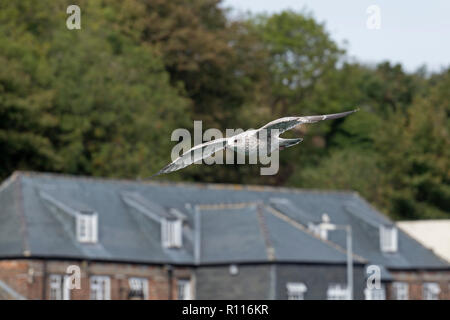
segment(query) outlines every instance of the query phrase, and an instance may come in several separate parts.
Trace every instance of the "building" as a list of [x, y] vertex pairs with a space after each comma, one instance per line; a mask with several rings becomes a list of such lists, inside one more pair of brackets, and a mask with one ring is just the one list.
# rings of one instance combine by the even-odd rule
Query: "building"
[[[353, 286], [355, 299], [409, 298], [414, 299], [449, 299], [450, 266], [416, 241], [397, 229], [395, 225], [353, 192], [324, 192], [279, 188], [205, 184], [149, 183], [24, 172], [16, 172], [0, 186], [0, 297], [36, 299], [344, 299], [348, 297], [346, 286], [347, 257], [345, 232], [322, 229], [325, 217], [330, 225], [351, 226], [353, 238]], [[381, 285], [369, 290], [366, 284], [372, 273], [380, 275]]]
[[398, 227], [425, 246], [426, 247], [434, 251], [436, 255], [438, 255], [450, 263], [450, 219], [443, 220], [429, 220], [407, 221], [402, 221], [397, 223]]

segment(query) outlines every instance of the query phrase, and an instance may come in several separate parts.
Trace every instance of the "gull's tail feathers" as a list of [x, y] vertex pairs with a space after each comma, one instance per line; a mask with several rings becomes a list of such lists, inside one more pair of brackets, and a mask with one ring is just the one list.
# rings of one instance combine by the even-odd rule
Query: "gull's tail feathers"
[[279, 138], [279, 141], [280, 149], [282, 149], [286, 148], [291, 147], [298, 144], [303, 141], [303, 138], [285, 139]]

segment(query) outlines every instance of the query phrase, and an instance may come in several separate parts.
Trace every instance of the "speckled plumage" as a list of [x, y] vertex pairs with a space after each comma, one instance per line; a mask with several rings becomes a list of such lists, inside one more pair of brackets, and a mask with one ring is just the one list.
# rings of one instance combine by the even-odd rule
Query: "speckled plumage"
[[278, 137], [284, 132], [302, 124], [309, 123], [313, 123], [324, 120], [341, 118], [360, 110], [356, 109], [351, 111], [333, 114], [298, 117], [286, 117], [275, 120], [256, 130], [252, 129], [233, 136], [229, 138], [218, 139], [195, 146], [176, 159], [153, 176], [179, 170], [195, 162], [209, 157], [215, 153], [225, 148], [233, 151], [239, 154], [250, 155], [258, 154], [258, 150], [270, 154], [277, 150], [281, 150], [299, 143], [303, 140], [302, 138], [292, 139], [285, 139]]

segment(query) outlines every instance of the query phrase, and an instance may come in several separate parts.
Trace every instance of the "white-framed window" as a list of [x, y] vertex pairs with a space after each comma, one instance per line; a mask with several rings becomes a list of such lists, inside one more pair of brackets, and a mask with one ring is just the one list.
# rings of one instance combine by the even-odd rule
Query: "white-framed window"
[[307, 290], [307, 286], [303, 283], [295, 282], [296, 283], [290, 282], [292, 283], [287, 283], [286, 288], [287, 286], [287, 292], [288, 300], [304, 300], [304, 296]]
[[178, 299], [179, 300], [191, 300], [192, 298], [191, 287], [191, 283], [189, 279], [178, 279], [177, 283]]
[[129, 296], [130, 299], [134, 299], [136, 298], [146, 300], [148, 299], [148, 280], [144, 278], [135, 277], [131, 277], [130, 279], [129, 277], [129, 285], [130, 289]]
[[408, 283], [404, 282], [394, 282], [392, 283], [393, 299], [398, 300], [408, 300], [409, 298], [409, 287]]
[[95, 212], [91, 214], [78, 214], [76, 218], [76, 233], [78, 241], [84, 243], [96, 243], [98, 240], [98, 216]]
[[90, 299], [93, 300], [110, 300], [110, 277], [106, 276], [91, 276], [90, 281]]
[[59, 275], [53, 274], [49, 276], [50, 286], [50, 300], [70, 300], [70, 292], [69, 283], [70, 279], [68, 275]]
[[371, 288], [373, 289], [366, 288], [364, 291], [366, 301], [367, 300], [386, 300], [386, 288], [384, 284], [381, 284], [380, 288]]
[[440, 287], [438, 283], [428, 282], [423, 284], [423, 299], [426, 300], [439, 300], [439, 295], [441, 291]]
[[347, 286], [343, 284], [330, 284], [327, 290], [327, 299], [330, 300], [347, 300], [349, 296], [348, 289], [347, 291]]
[[388, 252], [392, 253], [397, 252], [398, 248], [398, 232], [396, 227], [394, 226], [390, 226], [380, 225], [380, 230], [379, 228], [380, 236], [380, 247], [382, 252]]
[[182, 219], [177, 219], [173, 220], [163, 219], [161, 225], [161, 231], [162, 243], [164, 247], [169, 248], [180, 248], [182, 245]]

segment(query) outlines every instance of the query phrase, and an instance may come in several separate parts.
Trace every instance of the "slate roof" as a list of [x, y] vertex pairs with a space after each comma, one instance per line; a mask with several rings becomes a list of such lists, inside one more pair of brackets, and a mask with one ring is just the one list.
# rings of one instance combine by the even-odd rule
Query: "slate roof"
[[[345, 264], [345, 232], [330, 232], [329, 242], [311, 234], [307, 227], [308, 223], [319, 221], [322, 214], [326, 212], [330, 217], [332, 223], [353, 225], [355, 263], [379, 264], [389, 269], [448, 269], [449, 265], [417, 242], [399, 230], [399, 251], [394, 254], [382, 254], [379, 248], [378, 225], [393, 223], [353, 192], [323, 192], [281, 188], [207, 184], [192, 184], [101, 179], [54, 174], [23, 172], [16, 172], [0, 186], [0, 258], [29, 256], [28, 257], [68, 258], [146, 263], [167, 263], [185, 265], [242, 263], [289, 262]], [[72, 225], [53, 212], [52, 205], [42, 198], [43, 194], [72, 208], [96, 211], [99, 218], [99, 240], [97, 244], [83, 244], [76, 241]], [[183, 247], [178, 249], [168, 249], [161, 246], [159, 217], [169, 217], [175, 214], [184, 216], [185, 220], [183, 231]], [[147, 216], [126, 202], [126, 196], [131, 197], [150, 212], [152, 216]], [[385, 279], [389, 277], [388, 271], [383, 268]]]

